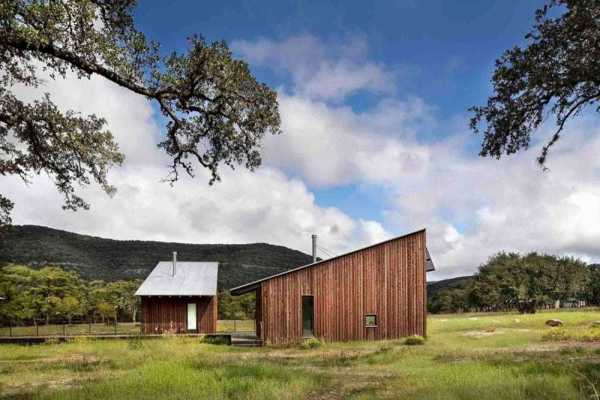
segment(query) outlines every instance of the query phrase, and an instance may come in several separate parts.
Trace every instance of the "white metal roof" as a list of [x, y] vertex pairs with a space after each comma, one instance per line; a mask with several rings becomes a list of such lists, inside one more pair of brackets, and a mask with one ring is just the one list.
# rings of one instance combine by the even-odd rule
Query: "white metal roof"
[[173, 273], [173, 261], [160, 261], [134, 294], [138, 296], [213, 296], [217, 294], [217, 286], [218, 266], [218, 262], [187, 262], [177, 261], [174, 276]]

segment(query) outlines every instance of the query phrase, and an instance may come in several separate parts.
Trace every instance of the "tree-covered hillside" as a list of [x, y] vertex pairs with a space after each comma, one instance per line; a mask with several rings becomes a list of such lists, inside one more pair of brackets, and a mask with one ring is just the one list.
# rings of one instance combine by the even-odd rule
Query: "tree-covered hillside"
[[85, 279], [102, 279], [108, 281], [145, 278], [158, 261], [170, 259], [173, 251], [177, 251], [179, 261], [220, 261], [219, 288], [224, 289], [287, 270], [311, 262], [311, 256], [289, 248], [262, 243], [250, 244], [190, 244], [147, 241], [128, 241], [114, 240], [84, 235], [38, 226], [25, 225], [9, 227], [0, 240], [0, 266], [12, 263], [32, 266], [37, 268], [47, 265], [53, 265], [77, 272]]

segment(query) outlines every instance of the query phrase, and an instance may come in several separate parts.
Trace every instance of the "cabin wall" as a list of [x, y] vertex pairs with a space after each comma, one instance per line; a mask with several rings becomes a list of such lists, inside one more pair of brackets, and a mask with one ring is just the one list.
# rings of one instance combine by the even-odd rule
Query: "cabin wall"
[[[267, 280], [260, 283], [260, 315], [263, 339], [270, 344], [282, 344], [300, 341], [302, 337], [302, 296], [314, 295], [314, 336], [326, 341], [339, 341], [389, 339], [412, 335], [426, 335], [426, 282], [425, 259], [426, 238], [425, 230], [406, 236], [311, 267]], [[377, 327], [365, 327], [365, 315], [377, 315]]]
[[173, 333], [187, 333], [187, 303], [196, 303], [197, 316], [196, 320], [197, 324], [196, 331], [199, 333], [215, 333], [217, 321], [217, 296], [177, 297], [141, 297], [141, 313], [142, 317], [141, 328], [142, 333], [147, 334], [172, 332]]

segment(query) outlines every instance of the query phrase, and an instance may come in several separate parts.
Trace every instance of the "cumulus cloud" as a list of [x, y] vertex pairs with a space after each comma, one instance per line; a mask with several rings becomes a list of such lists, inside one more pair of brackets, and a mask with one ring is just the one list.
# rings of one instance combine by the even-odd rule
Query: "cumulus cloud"
[[[118, 194], [111, 199], [95, 187], [85, 188], [82, 193], [92, 204], [91, 211], [65, 212], [59, 208], [62, 200], [46, 177], [38, 176], [28, 188], [14, 178], [0, 177], [3, 192], [16, 201], [14, 222], [48, 225], [64, 229], [115, 238], [168, 240], [200, 243], [265, 242], [280, 244], [310, 252], [310, 233], [318, 233], [320, 245], [336, 254], [424, 227], [428, 229], [428, 246], [438, 269], [429, 279], [473, 273], [477, 266], [497, 251], [540, 251], [577, 256], [589, 261], [600, 261], [600, 158], [600, 132], [595, 115], [571, 124], [549, 157], [550, 172], [544, 172], [534, 163], [540, 147], [534, 144], [530, 150], [501, 160], [481, 159], [476, 154], [477, 139], [466, 129], [466, 121], [447, 123], [436, 119], [435, 107], [414, 96], [399, 96], [397, 90], [389, 90], [393, 77], [388, 67], [366, 59], [366, 42], [359, 40], [337, 43], [322, 41], [308, 34], [277, 42], [265, 39], [235, 42], [234, 49], [255, 64], [271, 65], [274, 70], [292, 76], [291, 85], [281, 87], [279, 99], [284, 134], [266, 139], [264, 146], [265, 165], [256, 174], [243, 170], [223, 171], [223, 183], [207, 186], [208, 177], [184, 178], [173, 187], [161, 182], [167, 172], [167, 158], [156, 148], [161, 132], [151, 105], [139, 97], [102, 80], [51, 82], [45, 87], [62, 106], [105, 116], [127, 158], [124, 167], [111, 171], [110, 181], [117, 186]], [[347, 185], [376, 190], [384, 206], [377, 221], [352, 217], [338, 208], [321, 206], [312, 191], [318, 187], [334, 188]], [[365, 90], [378, 94], [374, 107], [358, 111], [345, 102], [348, 95]], [[40, 93], [23, 90], [21, 96], [32, 98]]]
[[12, 217], [17, 224], [38, 224], [88, 234], [121, 239], [136, 239], [209, 243], [266, 242], [283, 245], [310, 252], [310, 234], [317, 233], [323, 246], [338, 253], [363, 244], [362, 240], [372, 237], [374, 228], [370, 221], [356, 221], [336, 208], [320, 207], [309, 189], [301, 180], [291, 179], [276, 168], [264, 167], [254, 174], [240, 168], [234, 171], [223, 169], [222, 182], [212, 186], [208, 185], [209, 176], [201, 171], [195, 179], [184, 177], [172, 187], [163, 181], [167, 174], [168, 159], [156, 146], [161, 134], [153, 109], [145, 99], [99, 78], [84, 81], [71, 77], [65, 80], [54, 81], [48, 78], [41, 90], [20, 87], [15, 89], [20, 97], [30, 101], [47, 91], [62, 109], [74, 109], [86, 114], [95, 113], [106, 118], [109, 126], [126, 157], [123, 167], [111, 169], [109, 180], [117, 189], [117, 194], [110, 198], [96, 186], [81, 188], [80, 194], [91, 203], [91, 209], [74, 212], [61, 210], [63, 199], [46, 175], [33, 176], [31, 185], [26, 185], [16, 177], [0, 177], [1, 191], [17, 203]]
[[337, 41], [329, 43], [324, 42], [309, 34], [290, 37], [281, 41], [276, 41], [264, 38], [253, 41], [241, 40], [234, 41], [230, 47], [253, 65], [267, 65], [284, 74], [290, 74], [294, 82], [294, 87], [296, 91], [311, 98], [323, 100], [341, 100], [345, 97], [360, 90], [366, 90], [378, 93], [390, 93], [394, 87], [394, 74], [382, 64], [364, 60], [368, 47], [365, 40], [357, 37], [348, 38], [342, 42]]
[[[313, 95], [311, 78], [301, 79], [305, 70], [318, 71], [321, 63], [330, 63], [329, 54], [343, 53], [344, 49], [337, 49], [329, 43], [316, 43], [314, 37], [299, 37], [277, 42], [261, 40], [241, 43], [242, 52], [260, 63], [272, 63], [275, 69], [287, 68], [294, 78], [293, 87], [281, 90], [280, 100], [285, 136], [267, 142], [266, 160], [269, 164], [298, 175], [314, 186], [364, 185], [375, 188], [386, 197], [387, 204], [375, 231], [380, 239], [390, 232], [400, 233], [426, 227], [430, 249], [439, 270], [430, 276], [434, 279], [471, 273], [491, 255], [498, 251], [537, 251], [573, 255], [589, 260], [600, 260], [600, 251], [597, 246], [600, 241], [600, 170], [597, 155], [600, 150], [600, 131], [597, 127], [597, 117], [572, 124], [552, 153], [547, 173], [534, 163], [541, 146], [534, 144], [530, 150], [501, 160], [481, 159], [476, 154], [477, 139], [468, 131], [466, 122], [458, 117], [450, 125], [435, 120], [435, 107], [416, 97], [401, 97], [393, 92], [382, 92], [374, 107], [358, 112], [342, 102], [333, 104]], [[361, 69], [371, 61], [355, 59], [357, 69]], [[371, 90], [369, 84], [363, 82], [360, 90]], [[429, 139], [431, 130], [436, 130], [435, 140]], [[535, 135], [546, 138], [548, 133], [541, 132]], [[347, 82], [356, 82], [349, 73]], [[315, 51], [326, 46], [328, 52]], [[362, 48], [360, 54], [366, 54], [368, 49]], [[291, 60], [300, 60], [298, 67]]]
[[266, 139], [265, 156], [266, 162], [278, 167], [299, 172], [311, 184], [322, 186], [331, 186], [362, 182], [381, 184], [392, 183], [406, 175], [420, 174], [429, 163], [430, 151], [427, 147], [419, 144], [413, 139], [416, 127], [421, 121], [428, 118], [428, 109], [420, 99], [414, 99], [404, 102], [398, 101], [381, 104], [373, 110], [364, 114], [356, 114], [351, 108], [344, 106], [333, 106], [298, 95], [292, 96], [281, 94], [279, 98], [284, 135]]

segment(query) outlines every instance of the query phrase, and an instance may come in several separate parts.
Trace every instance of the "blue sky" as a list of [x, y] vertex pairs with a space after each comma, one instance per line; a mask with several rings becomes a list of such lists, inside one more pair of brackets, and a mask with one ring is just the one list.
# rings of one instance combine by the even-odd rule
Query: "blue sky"
[[[324, 39], [343, 39], [353, 35], [364, 37], [368, 42], [370, 59], [383, 63], [399, 72], [398, 90], [420, 96], [438, 106], [439, 116], [449, 118], [466, 110], [470, 105], [481, 102], [489, 92], [489, 80], [494, 61], [505, 49], [523, 42], [523, 37], [532, 25], [534, 10], [544, 2], [538, 0], [534, 1], [381, 1], [368, 7], [363, 1], [262, 1], [191, 2], [181, 1], [143, 3], [137, 8], [138, 25], [150, 38], [160, 41], [164, 49], [185, 49], [185, 38], [192, 34], [201, 34], [208, 40], [224, 40], [228, 42], [241, 39], [250, 40], [260, 38], [279, 40], [295, 35], [308, 33]], [[280, 77], [274, 76], [268, 68], [252, 67], [259, 80], [275, 86], [287, 83]], [[350, 102], [359, 111], [372, 102], [364, 93]]]
[[[455, 118], [466, 118], [468, 107], [484, 102], [490, 91], [490, 81], [494, 60], [506, 49], [522, 42], [532, 23], [534, 11], [543, 1], [440, 1], [415, 1], [377, 2], [369, 7], [359, 1], [322, 2], [318, 1], [267, 2], [237, 1], [197, 3], [192, 5], [185, 1], [157, 2], [151, 6], [142, 3], [137, 11], [139, 28], [151, 38], [161, 42], [163, 49], [185, 49], [185, 38], [192, 34], [201, 34], [208, 40], [224, 40], [230, 43], [239, 40], [271, 39], [275, 41], [298, 35], [309, 34], [327, 41], [343, 41], [356, 36], [368, 42], [368, 59], [385, 65], [397, 75], [394, 85], [399, 97], [417, 96], [432, 106], [438, 122], [432, 129], [419, 132], [421, 141], [433, 140], [448, 133], [440, 125], [451, 124]], [[355, 218], [382, 219], [385, 200], [377, 186], [348, 184], [323, 187], [311, 187], [322, 206], [338, 207]], [[289, 76], [274, 73], [270, 67], [250, 64], [258, 79], [274, 87], [290, 86]], [[367, 91], [359, 91], [343, 100], [359, 114], [376, 104], [380, 97]], [[480, 139], [474, 137], [467, 149], [477, 154]], [[293, 176], [295, 171], [286, 171]]]
[[111, 170], [109, 178], [118, 193], [110, 198], [93, 185], [80, 192], [93, 206], [89, 211], [68, 212], [61, 210], [62, 199], [46, 176], [34, 176], [30, 187], [13, 178], [0, 178], [16, 203], [13, 220], [18, 224], [39, 224], [103, 237], [208, 243], [268, 242], [310, 252], [310, 235], [317, 232], [321, 246], [336, 254], [421, 228], [427, 228], [428, 247], [439, 269], [429, 279], [469, 274], [496, 251], [535, 251], [576, 256], [588, 261], [600, 261], [600, 157], [600, 123], [595, 113], [589, 113], [569, 123], [560, 142], [552, 150], [545, 173], [534, 161], [551, 130], [551, 122], [535, 133], [530, 150], [499, 160], [478, 157], [480, 139], [468, 129], [468, 107], [484, 103], [491, 90], [489, 82], [495, 59], [511, 46], [523, 43], [540, 1], [425, 1], [381, 2], [368, 6], [363, 2], [176, 2], [141, 2], [135, 12], [137, 26], [151, 39], [159, 41], [164, 52], [186, 49], [186, 37], [200, 33], [208, 40], [226, 40], [237, 57], [246, 60], [256, 77], [277, 90], [283, 134], [264, 138], [263, 165], [256, 172], [222, 169], [222, 182], [209, 187], [207, 172], [199, 170], [196, 179], [184, 177], [173, 187], [163, 183], [169, 159], [155, 147], [164, 130], [164, 122], [151, 102], [94, 76], [89, 82], [70, 75], [63, 81], [50, 79], [39, 91], [23, 88], [19, 95], [30, 100], [48, 91], [61, 107], [104, 116], [127, 159], [122, 167]]

